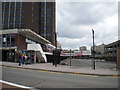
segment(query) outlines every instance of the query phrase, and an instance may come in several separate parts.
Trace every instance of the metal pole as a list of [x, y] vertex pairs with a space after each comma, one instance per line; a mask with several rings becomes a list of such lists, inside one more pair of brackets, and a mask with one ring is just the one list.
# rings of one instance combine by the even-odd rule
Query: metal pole
[[71, 65], [71, 48], [70, 50], [70, 67]]
[[57, 49], [57, 34], [58, 33], [54, 32], [55, 36], [55, 46]]
[[93, 51], [92, 49], [93, 53], [92, 51], [93, 59], [93, 68], [95, 71], [95, 49], [94, 36], [94, 30], [92, 28], [93, 40]]

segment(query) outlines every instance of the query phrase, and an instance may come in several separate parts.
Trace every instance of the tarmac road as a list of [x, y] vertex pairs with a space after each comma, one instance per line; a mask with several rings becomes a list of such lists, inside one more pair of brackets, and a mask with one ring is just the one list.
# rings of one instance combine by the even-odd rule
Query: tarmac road
[[[72, 58], [71, 61], [71, 66], [82, 67], [93, 67], [93, 63], [92, 59], [76, 59]], [[116, 63], [111, 61], [101, 61], [98, 59], [97, 58], [95, 62], [96, 68], [100, 68], [113, 69], [116, 67]], [[67, 59], [60, 62], [66, 62], [69, 66], [70, 64], [70, 59]]]
[[37, 89], [42, 88], [118, 88], [118, 78], [106, 77], [96, 77], [84, 76], [68, 74], [62, 73], [48, 72], [40, 71], [30, 70], [14, 68], [3, 67], [2, 70], [2, 79], [6, 81], [18, 84], [27, 86], [37, 88]]

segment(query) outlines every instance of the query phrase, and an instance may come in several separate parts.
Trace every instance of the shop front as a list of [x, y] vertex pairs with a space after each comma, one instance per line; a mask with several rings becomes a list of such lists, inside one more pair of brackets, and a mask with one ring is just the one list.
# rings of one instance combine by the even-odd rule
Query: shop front
[[5, 50], [6, 49], [2, 50], [2, 61], [6, 61], [13, 62], [15, 61], [15, 49]]
[[[35, 52], [36, 51], [34, 49], [35, 47], [33, 48], [31, 49], [34, 50], [34, 51], [29, 51], [28, 50], [27, 54], [30, 58], [30, 63], [34, 63], [39, 62], [41, 57], [43, 57], [41, 53], [41, 51], [43, 52], [41, 45], [41, 44], [45, 45], [47, 44], [51, 44], [51, 42], [50, 42], [36, 33], [29, 29], [8, 29], [10, 30], [6, 30], [0, 31], [0, 34], [1, 38], [0, 36], [1, 41], [0, 39], [2, 46], [1, 48], [0, 46], [0, 48], [2, 51], [2, 61], [17, 62], [18, 62], [18, 57], [17, 53], [20, 51], [23, 52], [21, 51], [27, 50], [27, 45], [30, 44], [36, 45], [40, 47], [37, 49], [41, 49], [39, 50]], [[44, 57], [46, 57], [45, 54]], [[28, 41], [29, 39], [29, 43]], [[40, 59], [37, 59], [38, 58]]]

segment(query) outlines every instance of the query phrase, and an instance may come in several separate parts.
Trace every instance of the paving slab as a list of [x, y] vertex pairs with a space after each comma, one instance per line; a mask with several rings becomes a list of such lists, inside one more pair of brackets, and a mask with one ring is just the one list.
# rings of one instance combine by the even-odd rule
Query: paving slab
[[97, 68], [94, 70], [93, 71], [92, 67], [77, 67], [73, 66], [61, 65], [57, 65], [57, 67], [53, 66], [52, 63], [42, 63], [30, 64], [26, 65], [24, 64], [20, 66], [18, 66], [18, 63], [8, 62], [3, 62], [1, 63], [0, 64], [0, 65], [11, 66], [21, 68], [33, 69], [33, 70], [37, 69], [35, 70], [45, 70], [59, 72], [63, 72], [74, 73], [78, 74], [77, 73], [83, 74], [87, 74], [91, 75], [89, 74], [93, 75], [91, 74], [106, 76], [106, 75], [109, 76], [109, 75], [116, 76], [120, 76], [120, 72], [119, 74], [118, 70], [111, 69], [101, 68]]

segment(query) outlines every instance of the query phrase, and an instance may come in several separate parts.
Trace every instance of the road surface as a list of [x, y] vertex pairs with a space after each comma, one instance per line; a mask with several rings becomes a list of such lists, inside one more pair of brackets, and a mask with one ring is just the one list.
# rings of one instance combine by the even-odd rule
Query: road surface
[[[76, 59], [72, 58], [71, 61], [71, 66], [82, 67], [93, 67], [93, 63], [92, 59]], [[101, 61], [98, 59], [97, 58], [95, 62], [96, 66], [95, 64], [96, 68], [100, 68], [113, 69], [116, 67], [116, 63], [111, 61]], [[69, 66], [70, 64], [70, 59], [67, 59], [60, 62], [66, 62]]]
[[61, 73], [49, 72], [42, 71], [30, 70], [14, 68], [3, 67], [2, 70], [2, 80], [3, 80], [14, 83], [26, 86], [37, 88], [37, 89], [42, 88], [118, 88], [118, 78], [106, 77], [95, 77], [87, 76], [77, 75]]

